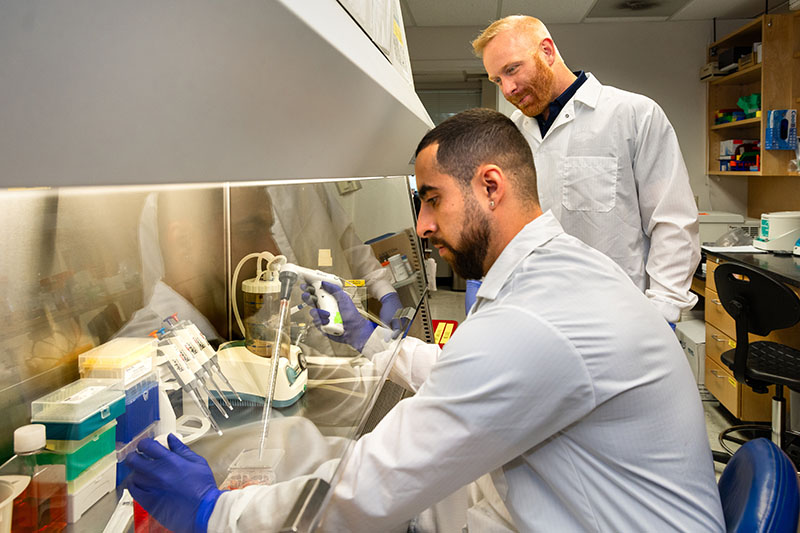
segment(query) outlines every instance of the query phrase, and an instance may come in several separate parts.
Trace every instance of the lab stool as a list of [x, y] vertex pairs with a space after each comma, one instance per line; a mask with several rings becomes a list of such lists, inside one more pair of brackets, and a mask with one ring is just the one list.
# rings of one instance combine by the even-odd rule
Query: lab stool
[[[757, 393], [768, 393], [768, 386], [775, 385], [775, 394], [772, 399], [771, 440], [780, 447], [784, 449], [785, 425], [785, 402], [783, 387], [800, 392], [800, 350], [778, 343], [769, 341], [749, 342], [748, 333], [764, 336], [775, 330], [791, 327], [800, 321], [800, 299], [783, 283], [764, 273], [746, 265], [734, 263], [723, 263], [715, 271], [715, 280], [720, 300], [724, 308], [735, 319], [736, 335], [736, 347], [723, 353], [721, 359], [733, 372], [736, 380], [750, 387]], [[731, 432], [743, 429], [753, 429], [754, 426], [734, 426], [720, 433], [720, 443], [727, 452], [733, 453], [725, 442]]]

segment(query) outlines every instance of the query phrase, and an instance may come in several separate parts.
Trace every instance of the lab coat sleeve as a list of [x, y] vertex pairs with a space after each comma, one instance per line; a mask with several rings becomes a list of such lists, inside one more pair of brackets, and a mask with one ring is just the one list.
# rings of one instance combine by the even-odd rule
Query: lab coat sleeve
[[308, 480], [318, 478], [329, 481], [339, 463], [338, 458], [322, 463], [313, 474], [299, 477], [270, 486], [252, 486], [233, 491], [224, 492], [217, 502], [208, 524], [208, 532], [221, 533], [278, 532], [283, 525], [303, 488]]
[[634, 174], [638, 191], [643, 231], [650, 238], [650, 248], [645, 268], [649, 279], [646, 295], [669, 322], [678, 322], [682, 309], [690, 308], [697, 302], [697, 296], [690, 292], [691, 280], [700, 259], [698, 215], [686, 168], [674, 130], [660, 107], [649, 99], [644, 99], [636, 108], [637, 132], [634, 149]]
[[[499, 468], [586, 415], [594, 406], [594, 391], [583, 361], [568, 340], [527, 309], [491, 309], [471, 318], [471, 327], [460, 328], [448, 343], [426, 381], [417, 394], [398, 403], [371, 432], [359, 440], [343, 468], [322, 524], [322, 530], [335, 532], [386, 531], [398, 526], [449, 494], [486, 473]], [[514, 331], [515, 335], [497, 336], [499, 330]]]
[[[430, 373], [441, 352], [441, 348], [435, 344], [428, 344], [418, 338], [407, 337], [400, 341], [399, 350], [389, 374], [388, 378], [392, 381], [413, 392], [417, 392]], [[391, 333], [387, 328], [377, 327], [365, 345], [364, 355], [371, 359], [375, 365], [384, 369], [393, 354], [393, 344], [387, 341]]]

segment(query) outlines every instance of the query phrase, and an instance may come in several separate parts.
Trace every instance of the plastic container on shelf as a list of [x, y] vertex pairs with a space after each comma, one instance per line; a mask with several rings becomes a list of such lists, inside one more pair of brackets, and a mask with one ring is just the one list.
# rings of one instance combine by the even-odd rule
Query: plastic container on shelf
[[130, 472], [124, 461], [128, 454], [133, 453], [136, 449], [139, 442], [144, 438], [154, 438], [156, 435], [156, 424], [154, 423], [138, 434], [129, 442], [125, 444], [118, 442], [116, 446], [116, 486], [122, 485]]
[[63, 462], [66, 466], [66, 478], [68, 482], [74, 480], [95, 463], [115, 450], [115, 432], [116, 421], [112, 421], [81, 440], [47, 440], [46, 452], [42, 454], [42, 461]]
[[116, 418], [125, 411], [125, 396], [120, 380], [86, 378], [80, 379], [32, 402], [32, 422], [43, 424], [46, 428], [47, 439], [59, 440], [81, 440]]
[[67, 523], [77, 522], [85, 512], [104, 496], [115, 489], [116, 485], [116, 455], [114, 451], [100, 459], [74, 480], [67, 483]]
[[125, 391], [125, 412], [117, 418], [116, 441], [127, 444], [149, 426], [159, 419], [159, 406], [158, 379], [156, 373], [150, 373], [129, 387]]
[[109, 341], [79, 356], [79, 367], [82, 378], [97, 378], [121, 380], [125, 388], [129, 387], [154, 371], [158, 340], [151, 337], [142, 338], [136, 337], [120, 337]]

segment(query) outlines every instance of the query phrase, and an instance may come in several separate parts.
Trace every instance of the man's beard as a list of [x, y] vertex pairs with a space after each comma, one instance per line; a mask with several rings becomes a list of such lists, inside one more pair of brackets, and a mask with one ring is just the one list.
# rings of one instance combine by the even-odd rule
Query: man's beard
[[460, 245], [457, 249], [445, 241], [434, 237], [429, 238], [431, 243], [445, 246], [452, 253], [452, 260], [447, 261], [458, 275], [465, 279], [481, 279], [484, 275], [484, 265], [490, 241], [491, 232], [488, 217], [478, 209], [477, 204], [473, 201], [468, 207], [465, 219], [471, 221], [462, 231], [460, 237]]
[[[537, 67], [537, 74], [530, 82], [526, 84], [523, 90], [514, 103], [526, 116], [530, 117], [534, 117], [541, 114], [548, 108], [554, 83], [554, 73], [537, 52], [533, 57]], [[527, 95], [531, 95], [529, 101], [522, 107], [517, 106], [517, 102]]]

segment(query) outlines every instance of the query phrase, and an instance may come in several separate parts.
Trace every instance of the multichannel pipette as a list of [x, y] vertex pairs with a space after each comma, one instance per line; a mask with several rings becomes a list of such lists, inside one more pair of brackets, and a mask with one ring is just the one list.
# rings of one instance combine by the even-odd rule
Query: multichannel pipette
[[[204, 356], [201, 364], [207, 371], [212, 378], [215, 374], [224, 381], [229, 390], [236, 396], [240, 402], [242, 398], [222, 371], [218, 361], [217, 353], [210, 344], [205, 336], [195, 324], [188, 320], [177, 321], [177, 316], [173, 315], [164, 320], [164, 321], [174, 327], [181, 328], [185, 335], [189, 336], [199, 348], [202, 352]], [[214, 381], [215, 386], [222, 396], [224, 395]]]
[[222, 406], [216, 399], [206, 385], [205, 380], [208, 377], [206, 372], [202, 367], [192, 351], [192, 347], [185, 342], [180, 336], [174, 333], [167, 333], [163, 336], [163, 340], [172, 343], [176, 348], [180, 357], [181, 357], [188, 368], [197, 378], [196, 382], [198, 387], [207, 395], [210, 400], [225, 418], [228, 418], [228, 414]]
[[210, 411], [203, 401], [201, 401], [198, 389], [198, 380], [185, 362], [177, 345], [167, 339], [159, 340], [159, 355], [167, 365], [179, 385], [184, 391], [193, 401], [201, 412], [209, 421], [212, 427], [218, 435], [222, 435], [222, 431], [214, 419]]

